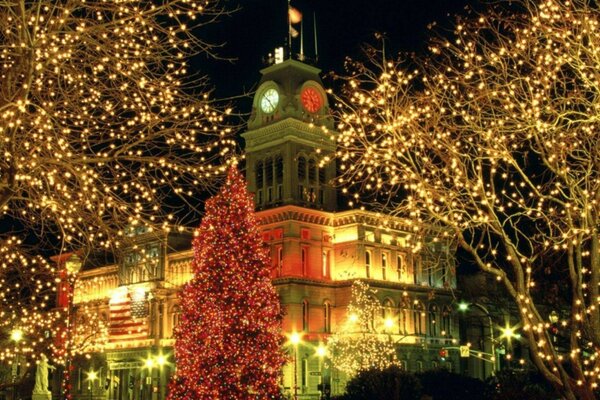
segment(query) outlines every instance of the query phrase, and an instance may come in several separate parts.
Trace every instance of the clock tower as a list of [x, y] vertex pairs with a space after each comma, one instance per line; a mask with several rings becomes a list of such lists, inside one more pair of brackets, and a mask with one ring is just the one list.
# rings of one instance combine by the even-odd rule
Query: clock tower
[[336, 194], [332, 184], [335, 174], [335, 164], [331, 162], [319, 168], [319, 162], [327, 155], [334, 156], [335, 144], [332, 138], [333, 119], [330, 114], [328, 100], [319, 75], [320, 69], [289, 58], [280, 63], [267, 67], [261, 71], [262, 77], [254, 98], [252, 112], [248, 125], [248, 131], [242, 135], [246, 142], [246, 174], [249, 190], [255, 194], [256, 209], [266, 209], [284, 205], [295, 205], [331, 211], [336, 208]]

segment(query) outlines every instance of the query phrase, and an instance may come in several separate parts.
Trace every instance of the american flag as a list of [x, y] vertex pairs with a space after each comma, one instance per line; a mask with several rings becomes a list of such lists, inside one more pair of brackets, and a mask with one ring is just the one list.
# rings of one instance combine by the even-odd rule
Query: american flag
[[129, 293], [126, 287], [119, 287], [111, 297], [109, 305], [110, 316], [109, 331], [109, 342], [113, 343], [127, 341], [147, 339], [149, 331], [148, 316], [148, 301], [144, 292], [141, 296], [139, 292]]

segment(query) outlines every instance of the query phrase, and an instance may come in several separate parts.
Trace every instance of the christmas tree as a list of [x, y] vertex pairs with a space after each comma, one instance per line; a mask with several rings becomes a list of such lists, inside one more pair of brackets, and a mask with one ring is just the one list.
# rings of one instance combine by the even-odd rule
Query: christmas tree
[[328, 339], [328, 347], [332, 361], [336, 368], [351, 377], [362, 371], [374, 368], [383, 370], [393, 365], [399, 365], [397, 358], [395, 345], [386, 331], [386, 322], [381, 315], [381, 307], [375, 296], [375, 292], [366, 282], [355, 280], [351, 289], [352, 296], [349, 304], [347, 317], [342, 328]]
[[277, 294], [270, 281], [269, 272], [270, 260], [267, 249], [262, 242], [255, 217], [253, 200], [246, 188], [246, 183], [236, 168], [232, 167], [225, 183], [218, 194], [207, 201], [205, 215], [193, 243], [194, 257], [193, 264], [194, 278], [184, 287], [180, 296], [181, 304], [181, 320], [175, 332], [176, 373], [171, 382], [168, 399], [205, 400], [277, 399], [281, 397], [278, 382], [282, 367], [286, 360], [282, 350], [284, 338], [281, 332], [282, 314]]

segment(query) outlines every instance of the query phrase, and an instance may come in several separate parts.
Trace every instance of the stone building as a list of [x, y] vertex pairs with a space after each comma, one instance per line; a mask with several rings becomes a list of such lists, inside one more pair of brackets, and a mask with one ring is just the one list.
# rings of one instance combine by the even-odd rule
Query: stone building
[[[375, 289], [382, 313], [393, 319], [393, 326], [381, 333], [397, 344], [397, 355], [405, 369], [416, 371], [442, 366], [457, 371], [459, 367], [458, 348], [458, 320], [452, 308], [452, 292], [455, 288], [454, 265], [447, 246], [433, 231], [427, 234], [419, 252], [415, 250], [416, 236], [410, 221], [389, 217], [384, 225], [376, 213], [357, 210], [338, 211], [337, 192], [331, 184], [336, 174], [335, 161], [319, 167], [320, 161], [327, 157], [333, 160], [335, 151], [334, 128], [327, 97], [316, 67], [290, 59], [263, 69], [247, 130], [244, 134], [246, 157], [245, 171], [249, 189], [254, 195], [264, 241], [270, 245], [272, 260], [272, 278], [286, 312], [282, 328], [286, 334], [301, 333], [301, 343], [287, 348], [295, 361], [285, 366], [281, 385], [284, 392], [291, 397], [296, 383], [298, 399], [318, 399], [322, 388], [337, 394], [344, 390], [345, 378], [326, 357], [319, 357], [314, 350], [341, 326], [345, 317], [353, 280], [362, 279]], [[75, 395], [81, 398], [124, 400], [161, 399], [165, 397], [168, 378], [173, 372], [172, 337], [179, 315], [177, 294], [182, 284], [191, 279], [191, 239], [182, 235], [163, 237], [144, 232], [131, 232], [136, 235], [137, 248], [118, 256], [115, 264], [83, 269], [75, 295], [75, 305], [93, 301], [109, 326], [108, 342], [102, 352], [78, 363], [74, 371]], [[90, 368], [99, 371], [99, 379], [90, 386], [85, 374]], [[444, 362], [440, 358], [441, 348], [451, 348]]]

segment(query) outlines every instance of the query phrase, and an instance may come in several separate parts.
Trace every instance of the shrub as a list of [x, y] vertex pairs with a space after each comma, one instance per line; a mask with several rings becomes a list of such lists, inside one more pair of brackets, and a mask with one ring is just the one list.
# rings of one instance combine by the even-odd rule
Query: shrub
[[412, 374], [402, 371], [398, 366], [392, 366], [383, 370], [373, 369], [360, 372], [347, 383], [347, 393], [343, 400], [419, 400], [421, 395], [421, 386], [417, 378]]
[[437, 369], [423, 372], [416, 375], [420, 382], [423, 388], [423, 394], [429, 396], [434, 400], [461, 400], [465, 399], [474, 400], [487, 400], [486, 393], [489, 393], [489, 384], [478, 379], [473, 378], [450, 372], [445, 369]]

